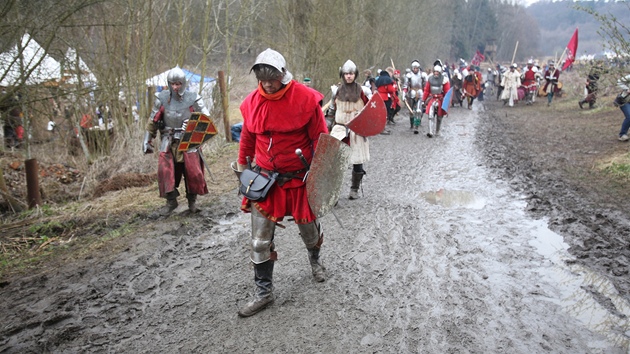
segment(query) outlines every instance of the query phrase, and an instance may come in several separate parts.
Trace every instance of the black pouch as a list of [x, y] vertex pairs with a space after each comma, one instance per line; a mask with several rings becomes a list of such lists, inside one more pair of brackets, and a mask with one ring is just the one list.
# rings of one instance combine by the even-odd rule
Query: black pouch
[[630, 101], [630, 94], [629, 94], [624, 91], [624, 92], [619, 93], [614, 100], [613, 103], [615, 107], [620, 107], [624, 105]]
[[240, 175], [240, 180], [241, 184], [239, 189], [241, 194], [242, 194], [251, 201], [261, 201], [265, 199], [269, 191], [276, 181], [278, 174], [276, 173], [271, 173], [268, 177], [258, 172], [246, 168]]

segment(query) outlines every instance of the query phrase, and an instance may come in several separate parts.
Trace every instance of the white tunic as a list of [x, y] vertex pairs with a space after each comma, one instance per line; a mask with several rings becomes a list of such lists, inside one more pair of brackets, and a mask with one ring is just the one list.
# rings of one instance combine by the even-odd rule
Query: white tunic
[[516, 70], [512, 71], [511, 70], [504, 73], [501, 84], [504, 88], [499, 99], [504, 100], [518, 101], [518, 93], [517, 89], [521, 84], [520, 78], [520, 74]]
[[330, 135], [342, 141], [347, 136], [349, 137], [349, 143], [351, 150], [350, 162], [353, 164], [361, 164], [369, 161], [369, 142], [367, 138], [356, 134], [352, 131], [348, 130], [349, 134], [347, 135], [345, 125], [355, 118], [364, 106], [364, 101], [360, 99], [356, 102], [336, 101], [335, 124], [332, 129]]

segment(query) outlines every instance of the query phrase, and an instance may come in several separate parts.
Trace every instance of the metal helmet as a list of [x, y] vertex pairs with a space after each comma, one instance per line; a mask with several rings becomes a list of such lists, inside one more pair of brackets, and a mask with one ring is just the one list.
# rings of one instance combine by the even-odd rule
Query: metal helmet
[[355, 75], [355, 81], [358, 76], [358, 70], [354, 62], [350, 60], [347, 60], [343, 65], [343, 66], [339, 68], [339, 75], [341, 79], [345, 73], [354, 73]]
[[441, 65], [435, 65], [433, 69], [434, 72], [438, 72], [442, 73], [443, 71], [443, 69]]
[[286, 62], [284, 57], [278, 52], [269, 48], [268, 48], [257, 56], [255, 63], [250, 70], [250, 73], [258, 65], [267, 65], [272, 67], [279, 71], [283, 76], [279, 79], [282, 84], [288, 84], [293, 78], [292, 74], [286, 69]]
[[417, 67], [418, 68], [422, 67], [421, 66], [419, 61], [417, 60], [413, 60], [411, 63], [411, 65], [412, 69]]
[[180, 82], [182, 85], [180, 89], [178, 95], [183, 96], [187, 86], [187, 81], [186, 76], [183, 70], [178, 66], [170, 70], [167, 75], [167, 80], [169, 89], [172, 95], [173, 91], [171, 83]]

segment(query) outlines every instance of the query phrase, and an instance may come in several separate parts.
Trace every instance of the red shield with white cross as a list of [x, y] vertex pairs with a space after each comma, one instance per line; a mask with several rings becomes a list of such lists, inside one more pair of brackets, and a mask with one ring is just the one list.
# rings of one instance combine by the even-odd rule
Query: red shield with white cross
[[361, 136], [373, 136], [381, 133], [385, 127], [387, 118], [387, 109], [383, 100], [378, 93], [375, 93], [355, 118], [346, 125], [352, 131]]

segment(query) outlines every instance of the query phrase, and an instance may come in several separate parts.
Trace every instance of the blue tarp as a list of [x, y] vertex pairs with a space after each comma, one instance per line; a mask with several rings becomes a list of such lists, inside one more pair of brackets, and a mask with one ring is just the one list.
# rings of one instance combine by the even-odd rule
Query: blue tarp
[[[196, 74], [192, 72], [185, 69], [182, 69], [190, 83], [200, 83], [202, 77], [200, 74]], [[210, 83], [216, 80], [215, 78], [211, 77], [204, 77], [204, 83]]]
[[240, 142], [240, 138], [242, 129], [242, 124], [244, 123], [240, 122], [242, 123], [237, 123], [231, 126], [231, 131], [232, 141], [235, 142]]
[[[167, 77], [169, 70], [166, 71], [147, 80], [147, 85], [156, 87], [158, 92], [162, 91], [162, 87], [168, 87]], [[187, 89], [193, 91], [198, 88], [203, 76], [200, 75], [185, 69], [181, 69], [185, 74], [188, 81], [188, 85]], [[206, 76], [203, 80], [204, 84], [203, 87], [211, 87], [215, 84], [216, 78]]]

